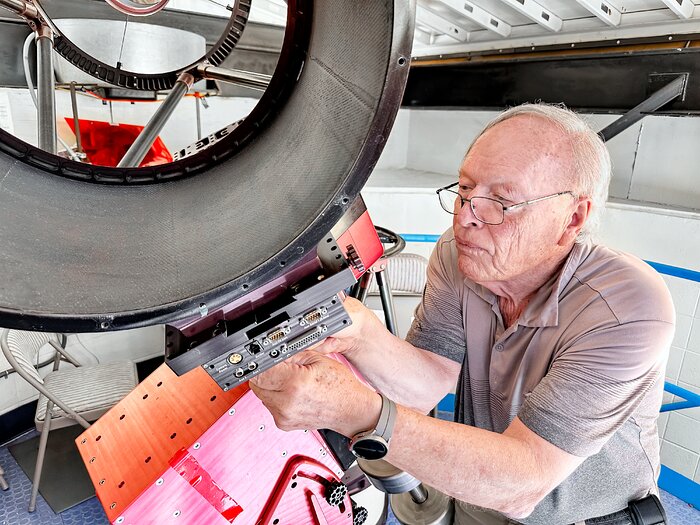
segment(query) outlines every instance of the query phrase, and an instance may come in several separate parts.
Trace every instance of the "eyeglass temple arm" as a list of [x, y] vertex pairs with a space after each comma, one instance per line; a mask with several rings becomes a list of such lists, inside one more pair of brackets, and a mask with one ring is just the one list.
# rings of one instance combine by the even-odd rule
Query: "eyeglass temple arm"
[[557, 197], [562, 195], [569, 194], [573, 195], [572, 191], [565, 191], [557, 193], [534, 199], [525, 201], [523, 202], [506, 207], [506, 206], [503, 207], [504, 211], [507, 211], [515, 209], [531, 204], [545, 200]]

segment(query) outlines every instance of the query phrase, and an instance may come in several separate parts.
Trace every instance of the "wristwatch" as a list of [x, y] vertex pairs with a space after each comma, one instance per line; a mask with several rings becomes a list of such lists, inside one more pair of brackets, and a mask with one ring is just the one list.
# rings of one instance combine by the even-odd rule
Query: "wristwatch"
[[352, 439], [350, 443], [350, 450], [356, 457], [367, 460], [378, 460], [383, 458], [387, 455], [389, 448], [389, 443], [392, 435], [397, 413], [397, 409], [396, 404], [384, 395], [380, 393], [382, 400], [382, 406], [378, 422], [376, 428], [356, 435]]

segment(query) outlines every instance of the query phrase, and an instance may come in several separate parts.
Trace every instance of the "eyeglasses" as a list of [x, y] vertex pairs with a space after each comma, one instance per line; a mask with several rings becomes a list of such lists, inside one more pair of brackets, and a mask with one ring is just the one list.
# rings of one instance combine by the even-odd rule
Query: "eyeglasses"
[[[504, 222], [505, 212], [514, 210], [535, 203], [568, 194], [575, 197], [574, 193], [570, 191], [561, 192], [521, 202], [510, 206], [506, 206], [498, 200], [490, 197], [476, 196], [469, 198], [465, 198], [452, 188], [459, 185], [459, 181], [436, 190], [442, 208], [447, 212], [453, 215], [457, 215], [464, 205], [465, 202], [469, 202], [471, 210], [477, 220], [486, 224], [493, 225], [498, 225]], [[456, 207], [459, 202], [459, 208]]]

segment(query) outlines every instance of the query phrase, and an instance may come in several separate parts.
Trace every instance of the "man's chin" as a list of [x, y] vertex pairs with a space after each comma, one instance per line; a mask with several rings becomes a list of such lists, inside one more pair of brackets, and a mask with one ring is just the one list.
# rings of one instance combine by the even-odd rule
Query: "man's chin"
[[458, 259], [458, 267], [461, 273], [468, 279], [475, 282], [483, 281], [488, 277], [482, 266], [469, 257], [462, 255], [460, 255]]

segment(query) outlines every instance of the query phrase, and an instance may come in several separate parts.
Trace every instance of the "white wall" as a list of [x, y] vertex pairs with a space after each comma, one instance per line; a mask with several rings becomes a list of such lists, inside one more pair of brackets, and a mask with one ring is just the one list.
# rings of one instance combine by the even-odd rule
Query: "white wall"
[[[77, 334], [69, 335], [66, 344], [66, 351], [80, 363], [84, 365], [113, 362], [123, 360], [129, 360], [139, 362], [150, 358], [164, 355], [165, 346], [165, 337], [163, 325], [116, 332]], [[37, 392], [25, 381], [14, 372], [6, 378], [0, 380], [0, 416], [39, 397]], [[0, 351], [0, 373], [11, 368], [4, 356]], [[52, 370], [52, 366], [45, 366], [40, 372], [43, 377]], [[54, 355], [42, 349], [39, 362], [44, 362], [44, 356]], [[61, 363], [61, 366], [73, 366], [67, 363]]]
[[[129, 102], [112, 102], [112, 118], [109, 105], [87, 95], [78, 95], [78, 111], [80, 118], [99, 121], [120, 123], [144, 126], [160, 105], [160, 102], [141, 102], [133, 104]], [[27, 89], [0, 88], [0, 115], [9, 115], [13, 134], [30, 144], [37, 145], [37, 129], [36, 110]], [[209, 108], [201, 108], [202, 134], [206, 136], [248, 115], [257, 102], [257, 99], [246, 98], [208, 97]], [[197, 141], [195, 98], [186, 96], [180, 103], [160, 134], [161, 138], [172, 154]], [[74, 136], [65, 120], [73, 118], [70, 96], [67, 91], [56, 91], [56, 101], [59, 136], [70, 146], [75, 144]], [[7, 121], [6, 117], [0, 121], [0, 125]]]
[[[614, 167], [610, 191], [612, 198], [607, 205], [596, 241], [634, 254], [643, 259], [688, 269], [700, 271], [700, 213], [687, 208], [700, 209], [700, 148], [691, 146], [692, 136], [700, 136], [700, 119], [661, 117], [649, 117], [608, 142]], [[457, 180], [457, 169], [467, 147], [480, 130], [496, 113], [490, 112], [419, 110], [401, 110], [401, 129], [388, 142], [389, 160], [383, 157], [362, 193], [374, 222], [400, 233], [439, 235], [451, 225], [451, 216], [440, 209], [434, 189]], [[674, 300], [677, 312], [677, 326], [665, 379], [700, 394], [700, 283], [664, 275]], [[662, 463], [691, 479], [700, 482], [700, 407], [662, 415], [659, 419], [659, 432], [662, 439]], [[601, 129], [616, 118], [608, 115], [586, 116], [595, 129]], [[428, 256], [433, 244], [418, 243], [407, 246], [407, 250]], [[406, 149], [406, 163], [402, 166], [396, 163], [402, 144]], [[666, 393], [665, 402], [673, 401], [675, 397]]]
[[[696, 144], [700, 131], [700, 118], [649, 116], [609, 141], [608, 146], [614, 167], [610, 190], [611, 197], [689, 208], [700, 210], [700, 149]], [[378, 168], [404, 168], [442, 174], [455, 175], [467, 148], [480, 131], [497, 113], [492, 111], [454, 111], [419, 109], [403, 109], [398, 113], [402, 124], [390, 138], [388, 146], [390, 160], [381, 159]], [[612, 115], [583, 115], [593, 128], [599, 131], [619, 117]], [[396, 151], [405, 148], [406, 162], [402, 166], [395, 161], [402, 156]]]

